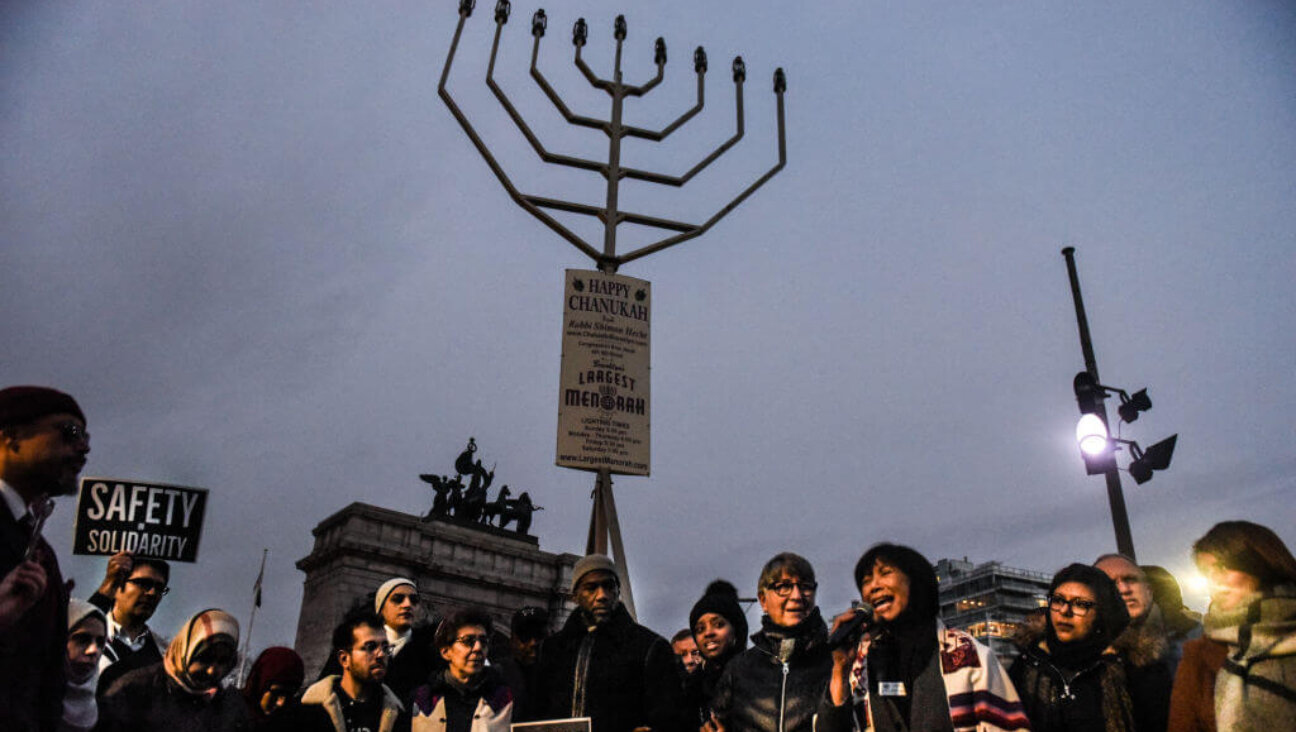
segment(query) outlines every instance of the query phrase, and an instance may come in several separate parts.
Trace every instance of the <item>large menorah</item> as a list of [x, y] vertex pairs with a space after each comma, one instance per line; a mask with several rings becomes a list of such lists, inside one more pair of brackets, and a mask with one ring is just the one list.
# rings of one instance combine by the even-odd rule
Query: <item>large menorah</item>
[[[498, 0], [494, 8], [495, 31], [485, 82], [526, 139], [544, 162], [598, 172], [608, 181], [604, 207], [523, 193], [516, 187], [447, 90], [446, 84], [465, 23], [475, 8], [475, 0], [459, 0], [459, 19], [438, 87], [439, 94], [513, 201], [591, 258], [601, 272], [615, 273], [621, 265], [702, 235], [782, 169], [786, 162], [786, 152], [783, 96], [787, 84], [782, 67], [773, 72], [773, 87], [777, 102], [778, 162], [704, 222], [696, 223], [681, 222], [622, 210], [619, 206], [619, 185], [625, 179], [681, 187], [735, 145], [744, 135], [743, 87], [747, 70], [740, 55], [731, 64], [736, 99], [736, 128], [733, 135], [683, 174], [675, 176], [621, 165], [621, 143], [625, 136], [660, 142], [703, 110], [708, 63], [705, 51], [700, 45], [693, 54], [697, 88], [697, 103], [661, 130], [648, 130], [623, 123], [623, 105], [626, 97], [642, 97], [663, 80], [667, 56], [665, 40], [657, 38], [654, 50], [655, 76], [642, 85], [624, 84], [621, 67], [623, 44], [628, 32], [624, 16], [618, 16], [614, 22], [615, 56], [612, 80], [598, 78], [581, 57], [589, 31], [583, 17], [573, 25], [574, 64], [594, 88], [604, 90], [612, 99], [610, 119], [602, 120], [573, 114], [538, 68], [539, 47], [548, 23], [543, 9], [535, 11], [531, 24], [533, 43], [529, 73], [569, 124], [603, 131], [610, 140], [606, 163], [549, 152], [493, 78], [502, 32], [511, 12], [511, 0]], [[630, 611], [634, 612], [611, 488], [611, 471], [599, 469], [586, 552], [606, 553], [609, 536], [625, 582], [622, 594]], [[596, 217], [604, 223], [602, 252], [551, 216], [550, 210]], [[675, 233], [624, 254], [616, 253], [617, 227], [626, 222]]]

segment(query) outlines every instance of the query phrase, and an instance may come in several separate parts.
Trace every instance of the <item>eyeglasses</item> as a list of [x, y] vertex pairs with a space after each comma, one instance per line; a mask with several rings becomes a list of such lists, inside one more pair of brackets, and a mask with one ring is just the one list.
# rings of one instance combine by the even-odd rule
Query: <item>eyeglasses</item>
[[777, 595], [785, 598], [791, 595], [794, 588], [799, 588], [802, 595], [806, 596], [813, 595], [817, 589], [817, 583], [812, 581], [806, 582], [780, 581], [768, 586], [768, 589], [772, 591]]
[[472, 649], [479, 643], [484, 647], [489, 644], [489, 637], [486, 635], [464, 635], [456, 638], [455, 642], [467, 648]]
[[165, 595], [169, 593], [169, 589], [164, 582], [145, 578], [130, 578], [125, 581], [134, 585], [144, 592], [156, 592], [161, 595]]
[[62, 422], [54, 427], [59, 433], [62, 440], [67, 444], [72, 445], [76, 445], [89, 442], [90, 436], [86, 428], [74, 422]]
[[1076, 617], [1083, 617], [1087, 615], [1097, 606], [1097, 602], [1080, 598], [1074, 598], [1070, 599], [1054, 594], [1049, 599], [1049, 606], [1051, 610], [1060, 613], [1064, 612], [1065, 608], [1070, 608]]
[[395, 605], [399, 605], [403, 603], [407, 600], [413, 605], [417, 606], [420, 602], [420, 599], [418, 595], [414, 593], [394, 593], [389, 596], [389, 602]]
[[368, 654], [375, 654], [381, 651], [384, 655], [392, 653], [392, 647], [390, 643], [379, 641], [369, 641], [359, 646], [354, 648], [354, 652], [362, 652]]

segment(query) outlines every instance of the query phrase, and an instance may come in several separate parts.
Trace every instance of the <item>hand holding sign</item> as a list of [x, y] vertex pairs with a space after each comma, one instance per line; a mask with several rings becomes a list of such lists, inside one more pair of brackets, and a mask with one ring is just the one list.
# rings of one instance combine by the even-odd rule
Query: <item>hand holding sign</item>
[[77, 554], [113, 555], [104, 584], [121, 572], [130, 573], [135, 556], [187, 562], [196, 561], [207, 495], [206, 489], [170, 485], [87, 477], [82, 479], [77, 511], [73, 552]]
[[115, 590], [123, 585], [132, 572], [134, 564], [132, 552], [123, 551], [112, 555], [108, 561], [103, 581], [97, 590], [99, 594], [112, 597]]

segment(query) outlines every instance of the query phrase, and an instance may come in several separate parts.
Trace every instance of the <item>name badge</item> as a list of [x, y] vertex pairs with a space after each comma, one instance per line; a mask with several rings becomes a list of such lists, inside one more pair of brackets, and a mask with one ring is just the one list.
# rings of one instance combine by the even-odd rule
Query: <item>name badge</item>
[[879, 682], [878, 686], [880, 695], [890, 697], [903, 697], [907, 696], [905, 686], [903, 682]]

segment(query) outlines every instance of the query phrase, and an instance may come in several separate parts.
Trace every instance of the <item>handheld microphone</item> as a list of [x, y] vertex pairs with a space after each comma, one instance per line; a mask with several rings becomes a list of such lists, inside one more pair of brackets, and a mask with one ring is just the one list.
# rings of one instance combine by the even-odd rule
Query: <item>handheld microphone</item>
[[829, 649], [835, 649], [858, 642], [863, 631], [874, 621], [874, 608], [868, 602], [862, 602], [855, 610], [855, 615], [848, 621], [832, 632], [827, 641]]

